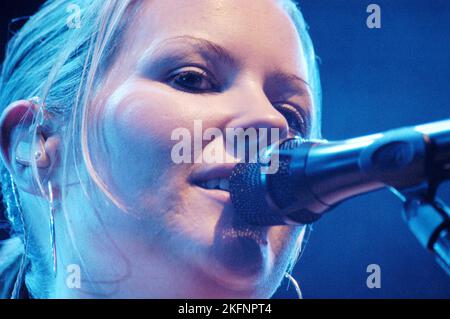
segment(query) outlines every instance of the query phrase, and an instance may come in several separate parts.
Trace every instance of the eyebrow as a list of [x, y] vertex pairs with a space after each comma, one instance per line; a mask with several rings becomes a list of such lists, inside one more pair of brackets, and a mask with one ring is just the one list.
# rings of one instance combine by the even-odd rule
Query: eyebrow
[[[312, 100], [313, 95], [312, 94], [312, 89], [310, 85], [306, 80], [299, 76], [295, 74], [291, 73], [287, 73], [277, 69], [270, 76], [273, 81], [283, 87], [283, 91], [290, 91], [296, 95], [305, 96]], [[306, 112], [309, 117], [311, 117], [312, 110], [310, 109], [312, 106], [308, 107], [304, 107], [304, 111]]]
[[290, 87], [299, 91], [303, 94], [309, 94], [308, 89], [311, 90], [311, 87], [307, 81], [301, 77], [295, 74], [291, 73], [286, 73], [278, 69], [276, 71], [271, 73], [271, 78], [277, 82], [278, 83], [288, 84], [288, 85], [292, 86]]
[[181, 36], [171, 37], [164, 40], [157, 45], [160, 47], [166, 43], [169, 43], [173, 41], [181, 40], [187, 43], [192, 46], [195, 51], [207, 58], [212, 59], [210, 55], [214, 55], [214, 60], [218, 60], [224, 63], [237, 68], [240, 64], [236, 58], [225, 48], [206, 39], [200, 38], [193, 36], [183, 35]]
[[216, 57], [223, 62], [230, 65], [234, 66], [238, 66], [239, 64], [236, 58], [226, 49], [221, 46], [210, 41], [205, 39], [191, 36], [181, 36], [181, 38], [186, 39], [192, 41], [195, 47], [201, 52], [213, 52]]

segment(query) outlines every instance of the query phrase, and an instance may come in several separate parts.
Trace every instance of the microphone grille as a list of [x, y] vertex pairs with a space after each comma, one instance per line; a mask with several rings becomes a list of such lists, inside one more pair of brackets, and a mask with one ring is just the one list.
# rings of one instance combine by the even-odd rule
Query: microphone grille
[[269, 182], [269, 188], [271, 191], [271, 198], [280, 209], [286, 208], [297, 200], [297, 188], [294, 182], [291, 177], [290, 163], [290, 159], [280, 158], [279, 163], [278, 169], [277, 173], [272, 175]]
[[244, 220], [250, 224], [259, 225], [283, 225], [285, 223], [281, 215], [273, 211], [269, 206], [266, 197], [266, 186], [261, 177], [261, 165], [258, 163], [238, 163], [235, 167], [230, 177], [230, 193], [233, 204], [236, 211]]

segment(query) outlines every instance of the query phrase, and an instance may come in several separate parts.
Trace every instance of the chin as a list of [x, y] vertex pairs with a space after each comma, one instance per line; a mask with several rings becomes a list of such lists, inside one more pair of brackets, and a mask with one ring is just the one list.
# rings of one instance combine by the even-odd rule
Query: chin
[[270, 297], [267, 288], [267, 283], [273, 270], [273, 262], [268, 241], [262, 241], [251, 232], [238, 232], [227, 229], [222, 232], [216, 239], [215, 243], [210, 247], [202, 260], [198, 260], [200, 264], [196, 264], [210, 283], [216, 293], [212, 293], [206, 298], [266, 298]]

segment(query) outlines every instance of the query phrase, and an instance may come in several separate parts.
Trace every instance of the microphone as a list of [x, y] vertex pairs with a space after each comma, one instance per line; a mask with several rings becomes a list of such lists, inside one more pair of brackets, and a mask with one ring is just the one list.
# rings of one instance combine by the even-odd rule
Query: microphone
[[385, 187], [393, 188], [400, 192], [427, 184], [437, 185], [442, 181], [450, 178], [450, 119], [422, 125], [391, 130], [386, 132], [347, 140], [330, 142], [326, 141], [307, 141], [297, 138], [291, 138], [281, 142], [278, 147], [269, 153], [270, 165], [278, 165], [278, 172], [271, 174], [263, 172], [264, 165], [260, 163], [240, 163], [236, 165], [230, 177], [230, 187], [231, 199], [237, 213], [249, 224], [264, 226], [290, 224], [294, 225], [311, 223], [319, 219], [324, 213], [346, 199]]

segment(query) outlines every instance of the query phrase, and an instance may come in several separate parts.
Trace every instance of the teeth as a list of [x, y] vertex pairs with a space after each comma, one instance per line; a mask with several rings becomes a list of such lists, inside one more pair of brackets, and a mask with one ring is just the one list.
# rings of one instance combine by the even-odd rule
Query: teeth
[[219, 189], [227, 191], [229, 191], [229, 183], [228, 179], [224, 178], [219, 178], [221, 179], [212, 179], [205, 182], [203, 182], [199, 185], [201, 186], [208, 189]]
[[222, 179], [224, 178], [220, 179], [220, 183], [219, 185], [220, 189], [224, 190], [229, 191], [229, 180], [227, 179]]
[[213, 180], [208, 180], [206, 183], [207, 188], [209, 189], [213, 189], [219, 186], [220, 181], [218, 180], [220, 179], [211, 179]]

